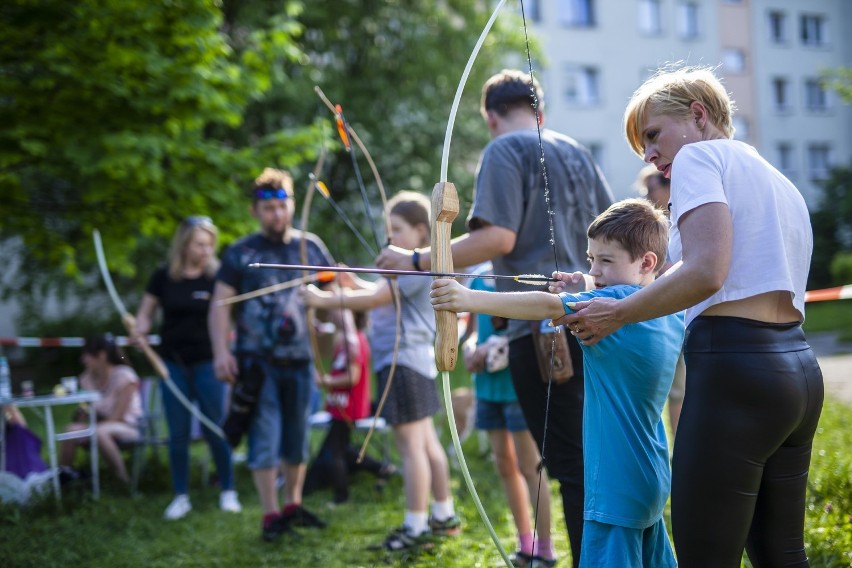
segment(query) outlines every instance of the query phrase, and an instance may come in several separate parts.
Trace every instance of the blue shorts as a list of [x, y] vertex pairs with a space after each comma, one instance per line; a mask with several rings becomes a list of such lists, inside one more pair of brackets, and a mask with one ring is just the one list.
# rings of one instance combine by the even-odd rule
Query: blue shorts
[[476, 428], [480, 430], [500, 430], [504, 429], [510, 432], [519, 432], [529, 430], [520, 406], [517, 401], [509, 402], [494, 402], [477, 399], [476, 414]]
[[653, 525], [645, 529], [636, 529], [589, 520], [584, 520], [580, 560], [580, 568], [675, 568], [677, 565], [663, 519], [662, 518]]
[[250, 469], [265, 469], [277, 467], [281, 460], [290, 465], [305, 463], [309, 460], [309, 435], [308, 420], [310, 415], [312, 391], [315, 387], [312, 379], [313, 365], [308, 362], [285, 366], [274, 365], [263, 359], [256, 359], [263, 370], [264, 381], [249, 431], [248, 440], [248, 465]]

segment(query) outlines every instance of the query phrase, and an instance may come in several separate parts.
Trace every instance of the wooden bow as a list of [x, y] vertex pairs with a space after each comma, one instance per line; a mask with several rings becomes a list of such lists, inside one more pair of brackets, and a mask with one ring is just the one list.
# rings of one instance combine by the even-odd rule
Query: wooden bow
[[[402, 318], [401, 313], [402, 303], [402, 295], [397, 279], [388, 279], [395, 310], [395, 335], [391, 363], [386, 384], [380, 397], [369, 428], [358, 454], [357, 463], [361, 463], [365, 455], [390, 391], [397, 366], [402, 329]], [[352, 126], [345, 122], [342, 118], [339, 105], [334, 105], [326, 96], [319, 86], [315, 86], [314, 90], [325, 105], [335, 116], [342, 141], [347, 147], [347, 151], [353, 156], [349, 142], [349, 137], [355, 142], [367, 161], [377, 185], [383, 205], [383, 216], [385, 223], [386, 235], [389, 243], [391, 231], [387, 195], [380, 174], [370, 153]], [[357, 175], [362, 196], [367, 195], [360, 174]], [[374, 226], [374, 234], [380, 249], [380, 245]], [[370, 211], [365, 212], [370, 216]]]
[[136, 331], [136, 320], [128, 311], [119, 296], [112, 280], [108, 267], [101, 237], [99, 232], [96, 228], [93, 232], [93, 241], [101, 276], [113, 304], [120, 315], [123, 324], [127, 331], [128, 335], [136, 339], [139, 346], [157, 374], [163, 381], [178, 401], [209, 430], [224, 440], [225, 436], [221, 428], [201, 412], [177, 387], [172, 380], [167, 367], [162, 359], [153, 349], [144, 337], [139, 336]]
[[[501, 0], [496, 7], [482, 32], [467, 62], [453, 100], [447, 125], [441, 159], [440, 181], [434, 186], [432, 194], [432, 234], [431, 249], [433, 269], [437, 272], [452, 272], [451, 231], [452, 222], [458, 214], [458, 198], [455, 186], [447, 181], [447, 175], [449, 152], [456, 115], [463, 91], [473, 64], [485, 39], [506, 0]], [[436, 365], [441, 373], [444, 399], [450, 433], [462, 473], [469, 491], [479, 513], [496, 547], [508, 568], [513, 565], [482, 505], [469, 471], [458, 434], [452, 405], [449, 373], [455, 366], [458, 350], [457, 315], [448, 311], [435, 311], [436, 323], [435, 357]]]
[[[323, 147], [313, 169], [313, 177], [308, 186], [302, 207], [300, 228], [301, 232], [299, 245], [300, 261], [308, 265], [307, 244], [308, 226], [312, 201], [315, 190], [314, 180], [320, 175], [327, 153], [325, 147]], [[316, 334], [316, 312], [314, 307], [306, 307], [306, 322], [309, 340], [316, 371], [324, 376], [325, 368]], [[303, 270], [303, 278], [310, 278], [309, 270]]]

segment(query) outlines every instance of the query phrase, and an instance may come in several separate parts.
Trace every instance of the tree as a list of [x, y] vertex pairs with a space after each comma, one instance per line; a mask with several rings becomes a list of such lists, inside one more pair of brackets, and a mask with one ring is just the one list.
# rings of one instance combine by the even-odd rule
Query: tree
[[[255, 103], [246, 122], [261, 127], [274, 117], [278, 108], [287, 107], [296, 122], [310, 122], [319, 117], [332, 117], [312, 90], [318, 84], [333, 102], [340, 103], [347, 118], [370, 149], [389, 193], [404, 189], [428, 192], [438, 180], [440, 159], [450, 105], [468, 57], [493, 9], [493, 2], [462, 0], [338, 0], [322, 2], [307, 2], [298, 19], [305, 31], [300, 43], [308, 61], [286, 72], [292, 78]], [[525, 62], [527, 58], [518, 16], [509, 2], [498, 17], [473, 68], [458, 115], [450, 156], [449, 179], [457, 184], [462, 202], [471, 201], [474, 165], [489, 136], [478, 111], [480, 91], [483, 81], [513, 58]], [[339, 143], [323, 178], [371, 243], [370, 224], [360, 202], [352, 164]], [[370, 262], [372, 256], [348, 242], [338, 242], [341, 224], [330, 209], [318, 203], [313, 214], [327, 222], [310, 224], [324, 237], [335, 254]], [[271, 15], [272, 4], [226, 0], [223, 7], [226, 21], [236, 28], [243, 26], [250, 28]], [[363, 160], [359, 158], [376, 216], [381, 215], [377, 190]], [[460, 226], [467, 208], [463, 203]]]
[[241, 127], [247, 107], [271, 88], [270, 69], [302, 56], [293, 38], [301, 31], [291, 12], [283, 12], [247, 34], [238, 54], [221, 31], [222, 13], [212, 2], [201, 0], [82, 0], [70, 3], [63, 0], [9, 0], [0, 9], [0, 55], [0, 122], [6, 125], [0, 133], [0, 190], [2, 194], [0, 238], [21, 238], [29, 269], [19, 272], [16, 289], [52, 288], [57, 272], [80, 286], [82, 271], [92, 268], [91, 230], [98, 227], [108, 238], [112, 267], [132, 278], [139, 261], [161, 251], [178, 218], [197, 212], [211, 213], [223, 227], [241, 232], [247, 221], [241, 188], [261, 164], [293, 165], [315, 156], [321, 135], [319, 124], [279, 129], [237, 144], [229, 133]]
[[814, 234], [814, 250], [809, 277], [808, 290], [848, 284], [849, 282], [837, 281], [832, 273], [832, 264], [839, 254], [852, 252], [852, 167], [838, 167], [832, 169], [829, 178], [823, 183], [823, 194], [818, 207], [812, 214], [811, 218]]
[[822, 81], [825, 86], [837, 92], [845, 103], [852, 103], [852, 67], [841, 67], [839, 68], [829, 69], [822, 72]]
[[[71, 289], [78, 298], [99, 289], [90, 234], [95, 227], [104, 235], [111, 267], [122, 291], [141, 292], [148, 274], [161, 261], [177, 221], [188, 214], [210, 214], [223, 231], [223, 243], [253, 229], [243, 191], [262, 166], [286, 167], [295, 173], [298, 193], [322, 146], [336, 152], [323, 177], [358, 224], [369, 226], [357, 198], [352, 166], [336, 142], [330, 114], [315, 95], [312, 87], [319, 84], [343, 109], [373, 153], [390, 192], [404, 188], [428, 191], [438, 179], [439, 158], [450, 104], [464, 64], [492, 9], [488, 2], [464, 0], [333, 0], [302, 3], [282, 0], [11, 0], [0, 4], [0, 121], [6, 126], [0, 133], [0, 242], [14, 242], [0, 253], [27, 260], [0, 293], [31, 304], [34, 318], [46, 293]], [[505, 7], [474, 68], [458, 118], [451, 156], [450, 179], [458, 184], [462, 199], [469, 199], [473, 166], [488, 136], [477, 111], [480, 85], [509, 58], [526, 59], [517, 14]], [[339, 257], [372, 260], [348, 240], [340, 241], [341, 223], [327, 207], [318, 206], [313, 224]], [[362, 162], [375, 216], [380, 214], [375, 186]]]

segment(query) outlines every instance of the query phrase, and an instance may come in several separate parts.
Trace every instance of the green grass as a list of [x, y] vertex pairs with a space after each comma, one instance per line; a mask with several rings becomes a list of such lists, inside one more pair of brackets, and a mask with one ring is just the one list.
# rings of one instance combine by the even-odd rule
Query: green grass
[[836, 300], [823, 302], [810, 303], [806, 304], [806, 319], [803, 327], [807, 333], [832, 331], [837, 333], [840, 340], [846, 342], [852, 342], [852, 301], [846, 300]]
[[[316, 566], [329, 567], [414, 566], [493, 567], [502, 564], [457, 470], [451, 472], [455, 503], [464, 522], [463, 534], [440, 541], [432, 550], [408, 554], [391, 554], [368, 549], [401, 523], [403, 507], [401, 478], [394, 478], [383, 492], [376, 491], [369, 475], [355, 477], [350, 503], [330, 510], [325, 506], [331, 495], [323, 492], [309, 496], [304, 503], [330, 523], [324, 531], [302, 529], [298, 540], [286, 537], [272, 544], [260, 541], [260, 510], [248, 469], [237, 465], [237, 485], [245, 509], [239, 516], [218, 511], [218, 489], [201, 485], [199, 468], [194, 466], [191, 493], [194, 511], [182, 521], [165, 522], [161, 514], [172, 498], [164, 450], [158, 465], [150, 460], [142, 478], [140, 497], [131, 497], [127, 489], [116, 483], [106, 469], [102, 470], [103, 489], [100, 501], [93, 501], [85, 484], [65, 492], [61, 509], [51, 497], [24, 508], [0, 505], [0, 565], [13, 567], [76, 566], [108, 567], [237, 566]], [[852, 566], [852, 418], [847, 406], [827, 400], [816, 439], [809, 482], [806, 539], [812, 568]], [[465, 453], [481, 498], [505, 548], [514, 549], [514, 528], [495, 469], [487, 457], [481, 455], [474, 435], [465, 443]], [[568, 549], [556, 485], [552, 486], [555, 534], [557, 551], [564, 556]], [[195, 459], [206, 449], [201, 444], [192, 447]], [[442, 438], [449, 440], [446, 426], [439, 422]], [[39, 422], [29, 415], [33, 429], [39, 431]], [[566, 555], [560, 565], [571, 565]]]

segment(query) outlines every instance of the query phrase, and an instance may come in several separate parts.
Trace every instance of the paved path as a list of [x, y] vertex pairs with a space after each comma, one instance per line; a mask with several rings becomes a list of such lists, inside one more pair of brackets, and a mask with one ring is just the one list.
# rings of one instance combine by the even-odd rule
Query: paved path
[[807, 339], [817, 355], [823, 375], [826, 392], [826, 398], [832, 398], [852, 405], [852, 344], [838, 342], [835, 334], [826, 333], [808, 334]]

